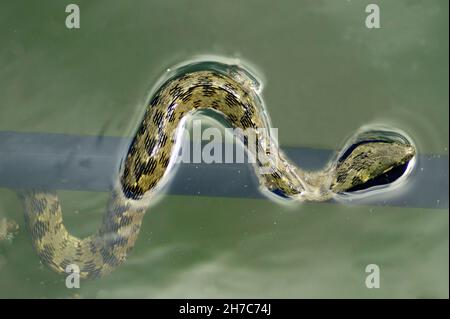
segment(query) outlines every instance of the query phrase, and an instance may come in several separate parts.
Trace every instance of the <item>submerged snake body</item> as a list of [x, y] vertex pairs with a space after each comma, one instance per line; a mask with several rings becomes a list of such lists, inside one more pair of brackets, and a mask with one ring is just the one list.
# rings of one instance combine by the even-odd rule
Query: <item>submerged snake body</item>
[[268, 130], [270, 123], [259, 96], [255, 91], [253, 78], [237, 66], [225, 66], [223, 72], [216, 69], [198, 70], [174, 77], [165, 82], [150, 99], [142, 121], [123, 161], [117, 185], [113, 191], [102, 224], [97, 233], [81, 240], [69, 234], [63, 223], [61, 207], [56, 193], [41, 190], [25, 191], [21, 193], [26, 213], [26, 221], [35, 249], [43, 262], [58, 272], [64, 272], [69, 264], [79, 265], [81, 278], [95, 278], [109, 273], [124, 261], [129, 251], [135, 244], [145, 212], [156, 190], [162, 186], [169, 173], [174, 157], [178, 150], [177, 137], [188, 115], [200, 110], [212, 110], [221, 115], [233, 128], [240, 128], [255, 135], [256, 147], [252, 148], [243, 140], [249, 151], [270, 155], [268, 161], [261, 161], [257, 155], [256, 168], [270, 168], [270, 173], [258, 174], [262, 187], [281, 197], [321, 201], [331, 198], [335, 193], [342, 192], [398, 165], [406, 163], [415, 154], [412, 146], [389, 143], [388, 162], [381, 154], [388, 143], [368, 143], [360, 154], [350, 154], [349, 159], [338, 165], [331, 165], [322, 171], [311, 173], [302, 171], [291, 164], [275, 147]]

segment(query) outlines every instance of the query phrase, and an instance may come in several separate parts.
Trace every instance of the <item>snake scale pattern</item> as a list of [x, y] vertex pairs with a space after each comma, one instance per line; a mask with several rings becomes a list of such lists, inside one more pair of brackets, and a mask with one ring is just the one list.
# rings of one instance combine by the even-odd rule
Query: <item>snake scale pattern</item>
[[[26, 225], [31, 236], [33, 245], [42, 262], [57, 272], [64, 273], [69, 264], [79, 265], [81, 278], [96, 278], [108, 274], [124, 261], [136, 242], [144, 215], [152, 201], [153, 197], [169, 178], [174, 156], [179, 150], [179, 133], [190, 116], [199, 111], [210, 111], [220, 115], [230, 126], [254, 133], [256, 144], [252, 149], [243, 139], [248, 151], [270, 155], [266, 161], [257, 160], [255, 166], [262, 188], [277, 197], [287, 199], [321, 201], [328, 200], [337, 194], [345, 192], [401, 165], [408, 163], [415, 154], [415, 147], [406, 143], [379, 141], [369, 141], [356, 147], [344, 159], [331, 163], [321, 171], [307, 172], [298, 168], [288, 160], [273, 142], [269, 130], [259, 130], [270, 127], [269, 119], [251, 73], [237, 65], [214, 63], [210, 67], [199, 65], [169, 78], [157, 88], [149, 99], [141, 122], [122, 162], [115, 187], [111, 194], [101, 226], [95, 234], [81, 239], [70, 234], [64, 225], [61, 206], [56, 192], [47, 190], [22, 190], [19, 195], [24, 204]], [[270, 173], [260, 174], [259, 169], [268, 168]]]

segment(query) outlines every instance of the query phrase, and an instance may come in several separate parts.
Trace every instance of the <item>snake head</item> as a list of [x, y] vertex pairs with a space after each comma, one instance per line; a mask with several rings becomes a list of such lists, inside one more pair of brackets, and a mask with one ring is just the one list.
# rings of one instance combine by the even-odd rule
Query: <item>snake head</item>
[[257, 77], [256, 75], [255, 75], [245, 68], [244, 68], [239, 65], [235, 64], [228, 66], [228, 74], [236, 81], [242, 86], [245, 88], [250, 89], [256, 93], [260, 93], [262, 90], [262, 86], [261, 82]]
[[407, 170], [409, 162], [412, 160], [416, 153], [415, 147], [409, 144], [395, 141], [391, 142], [383, 140], [377, 141], [367, 141], [352, 145], [339, 159], [335, 167], [331, 183], [331, 190], [336, 193], [352, 192], [367, 189], [373, 186], [389, 184], [405, 174]]

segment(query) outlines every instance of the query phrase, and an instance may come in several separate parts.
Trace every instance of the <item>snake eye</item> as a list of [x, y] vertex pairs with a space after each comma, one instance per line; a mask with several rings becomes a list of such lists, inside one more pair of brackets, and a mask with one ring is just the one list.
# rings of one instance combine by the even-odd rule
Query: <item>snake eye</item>
[[379, 189], [380, 187], [387, 186], [392, 183], [407, 175], [410, 170], [411, 163], [416, 153], [415, 147], [404, 137], [397, 132], [383, 131], [373, 131], [369, 132], [365, 132], [352, 141], [338, 157], [335, 168], [331, 188], [334, 193], [352, 193], [364, 191], [375, 188]]

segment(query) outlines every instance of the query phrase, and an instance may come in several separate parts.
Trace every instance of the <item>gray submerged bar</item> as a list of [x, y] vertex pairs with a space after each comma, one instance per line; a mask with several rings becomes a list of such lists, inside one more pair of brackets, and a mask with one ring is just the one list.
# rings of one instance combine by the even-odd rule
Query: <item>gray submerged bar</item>
[[[109, 191], [117, 174], [120, 161], [130, 141], [130, 138], [82, 136], [58, 134], [36, 133], [0, 132], [0, 186], [13, 189], [22, 188], [42, 188], [69, 190], [98, 191]], [[179, 163], [176, 173], [166, 190], [167, 194], [253, 198], [263, 198], [258, 186], [251, 164], [231, 164]], [[444, 209], [448, 208], [449, 166], [448, 156], [427, 154], [419, 154], [417, 164], [406, 186], [385, 194], [372, 196], [368, 199], [351, 201], [355, 204], [433, 208]], [[304, 169], [318, 169], [324, 166], [335, 151], [297, 147], [283, 149], [290, 159]]]

